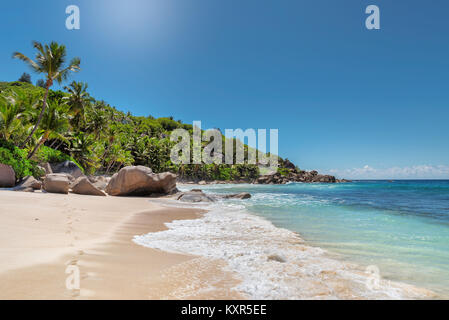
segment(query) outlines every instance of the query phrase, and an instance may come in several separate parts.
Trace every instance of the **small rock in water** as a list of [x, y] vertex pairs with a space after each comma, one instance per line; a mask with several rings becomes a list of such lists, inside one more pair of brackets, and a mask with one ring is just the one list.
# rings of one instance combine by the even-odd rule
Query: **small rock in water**
[[247, 199], [251, 198], [251, 194], [250, 194], [246, 192], [241, 192], [243, 193], [235, 194], [230, 194], [222, 196], [222, 198], [227, 199]]
[[200, 190], [194, 190], [196, 191], [192, 191], [181, 193], [176, 199], [185, 202], [213, 202], [216, 200], [215, 199], [207, 195]]
[[281, 263], [285, 263], [286, 261], [286, 259], [276, 254], [275, 254], [268, 256], [268, 260], [271, 261], [276, 261]]

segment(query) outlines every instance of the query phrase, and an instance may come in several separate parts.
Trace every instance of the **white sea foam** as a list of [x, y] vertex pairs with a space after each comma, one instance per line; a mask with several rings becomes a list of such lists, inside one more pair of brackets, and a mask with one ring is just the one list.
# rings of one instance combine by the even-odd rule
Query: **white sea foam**
[[193, 220], [178, 220], [167, 224], [168, 230], [134, 237], [134, 241], [141, 245], [170, 252], [196, 255], [212, 259], [227, 261], [226, 271], [231, 271], [239, 277], [241, 282], [235, 289], [251, 299], [351, 299], [355, 298], [384, 299], [419, 298], [428, 292], [406, 285], [381, 280], [378, 284], [375, 279], [357, 266], [331, 258], [323, 249], [306, 245], [299, 235], [291, 231], [275, 227], [271, 222], [247, 212], [243, 206], [230, 202], [221, 202], [206, 207], [209, 211], [202, 218]]

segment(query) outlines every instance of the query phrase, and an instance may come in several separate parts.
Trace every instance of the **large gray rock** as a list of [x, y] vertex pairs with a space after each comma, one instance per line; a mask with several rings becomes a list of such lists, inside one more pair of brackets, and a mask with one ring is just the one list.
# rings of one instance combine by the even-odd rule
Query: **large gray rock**
[[335, 177], [334, 176], [326, 175], [322, 175], [318, 174], [313, 177], [312, 182], [316, 182], [331, 183], [335, 183], [336, 181]]
[[267, 175], [258, 177], [253, 183], [260, 184], [285, 184], [289, 182], [302, 182], [309, 183], [313, 182], [326, 183], [334, 183], [338, 181], [334, 176], [328, 175], [321, 175], [315, 170], [309, 172], [295, 169], [288, 169], [286, 173], [276, 173], [272, 175]]
[[103, 191], [105, 190], [108, 184], [111, 179], [111, 177], [103, 176], [89, 176], [88, 178], [91, 183], [97, 188]]
[[193, 203], [200, 202], [214, 202], [215, 200], [214, 198], [209, 196], [205, 194], [202, 190], [196, 189], [197, 190], [193, 190], [186, 192], [184, 192], [179, 195], [178, 195], [176, 199], [185, 202], [189, 202]]
[[117, 173], [113, 175], [107, 186], [105, 191], [110, 195], [115, 196], [147, 196], [155, 194], [171, 194], [176, 191], [176, 175], [168, 172], [157, 174], [153, 173], [150, 168], [142, 166], [129, 166], [123, 168]]
[[257, 182], [261, 184], [265, 184], [269, 183], [273, 176], [274, 175], [265, 175], [258, 177]]
[[11, 166], [0, 163], [0, 188], [7, 188], [14, 187], [16, 178], [15, 177], [15, 173]]
[[101, 196], [106, 196], [106, 194], [102, 191], [97, 188], [90, 182], [88, 178], [83, 176], [75, 180], [71, 187], [73, 193], [84, 195]]
[[46, 176], [48, 174], [52, 174], [53, 172], [51, 167], [49, 163], [47, 162], [43, 164], [42, 167], [45, 172]]
[[29, 177], [24, 178], [20, 184], [13, 188], [14, 191], [21, 191], [28, 192], [32, 192], [35, 190], [40, 190], [42, 186], [42, 183], [31, 176], [27, 176]]
[[83, 176], [83, 172], [81, 170], [74, 162], [70, 161], [66, 161], [61, 163], [55, 164], [51, 164], [51, 169], [53, 173], [64, 173], [69, 174], [75, 178], [76, 179], [82, 176]]
[[72, 183], [76, 180], [71, 174], [67, 173], [56, 173], [59, 175], [66, 176], [68, 179], [70, 183]]
[[68, 194], [70, 183], [70, 182], [67, 175], [63, 174], [50, 174], [45, 177], [43, 184], [43, 189], [48, 192], [51, 193], [57, 193]]

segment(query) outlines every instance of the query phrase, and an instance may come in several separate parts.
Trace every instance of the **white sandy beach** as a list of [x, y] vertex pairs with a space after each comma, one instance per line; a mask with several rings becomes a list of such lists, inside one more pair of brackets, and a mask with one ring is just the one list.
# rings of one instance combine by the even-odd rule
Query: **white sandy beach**
[[[221, 271], [220, 262], [199, 260], [194, 256], [171, 254], [143, 247], [132, 242], [133, 236], [166, 229], [163, 223], [176, 219], [192, 219], [201, 215], [198, 209], [168, 209], [152, 204], [144, 198], [93, 197], [70, 194], [66, 195], [0, 191], [0, 299], [167, 299], [181, 297], [196, 299], [214, 298], [219, 299], [242, 298], [231, 289], [236, 281], [232, 276]], [[81, 274], [80, 290], [67, 290], [66, 285], [66, 269], [69, 264], [78, 266]], [[200, 287], [209, 287], [213, 282], [216, 289], [209, 292], [207, 296], [198, 295]], [[174, 267], [179, 277], [173, 278], [164, 276]], [[202, 265], [201, 269], [191, 267], [198, 263]], [[216, 284], [214, 278], [220, 279]]]

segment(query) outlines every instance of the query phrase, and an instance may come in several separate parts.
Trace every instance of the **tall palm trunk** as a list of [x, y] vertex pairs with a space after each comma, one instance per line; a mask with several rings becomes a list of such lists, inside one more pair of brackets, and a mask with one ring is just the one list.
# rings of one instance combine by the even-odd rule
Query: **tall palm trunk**
[[108, 175], [110, 170], [111, 169], [112, 169], [116, 162], [115, 160], [111, 162], [108, 167], [105, 174]]
[[45, 142], [48, 138], [48, 134], [46, 132], [39, 142], [35, 147], [32, 152], [28, 155], [28, 159], [32, 158], [35, 153], [40, 147], [41, 145], [45, 143]]
[[59, 140], [55, 139], [54, 140], [49, 147], [51, 148], [55, 147], [54, 146], [58, 141]]
[[[48, 80], [46, 86], [46, 91], [44, 96], [43, 105], [42, 109], [40, 113], [37, 121], [32, 131], [26, 139], [22, 145], [21, 148], [23, 148], [27, 145], [26, 144], [32, 137], [39, 126], [45, 112], [47, 99], [50, 86], [52, 85], [52, 81], [50, 80]], [[28, 157], [30, 158], [32, 155]]]
[[55, 149], [58, 150], [59, 150], [59, 149], [64, 143], [64, 141], [61, 141], [56, 147]]

